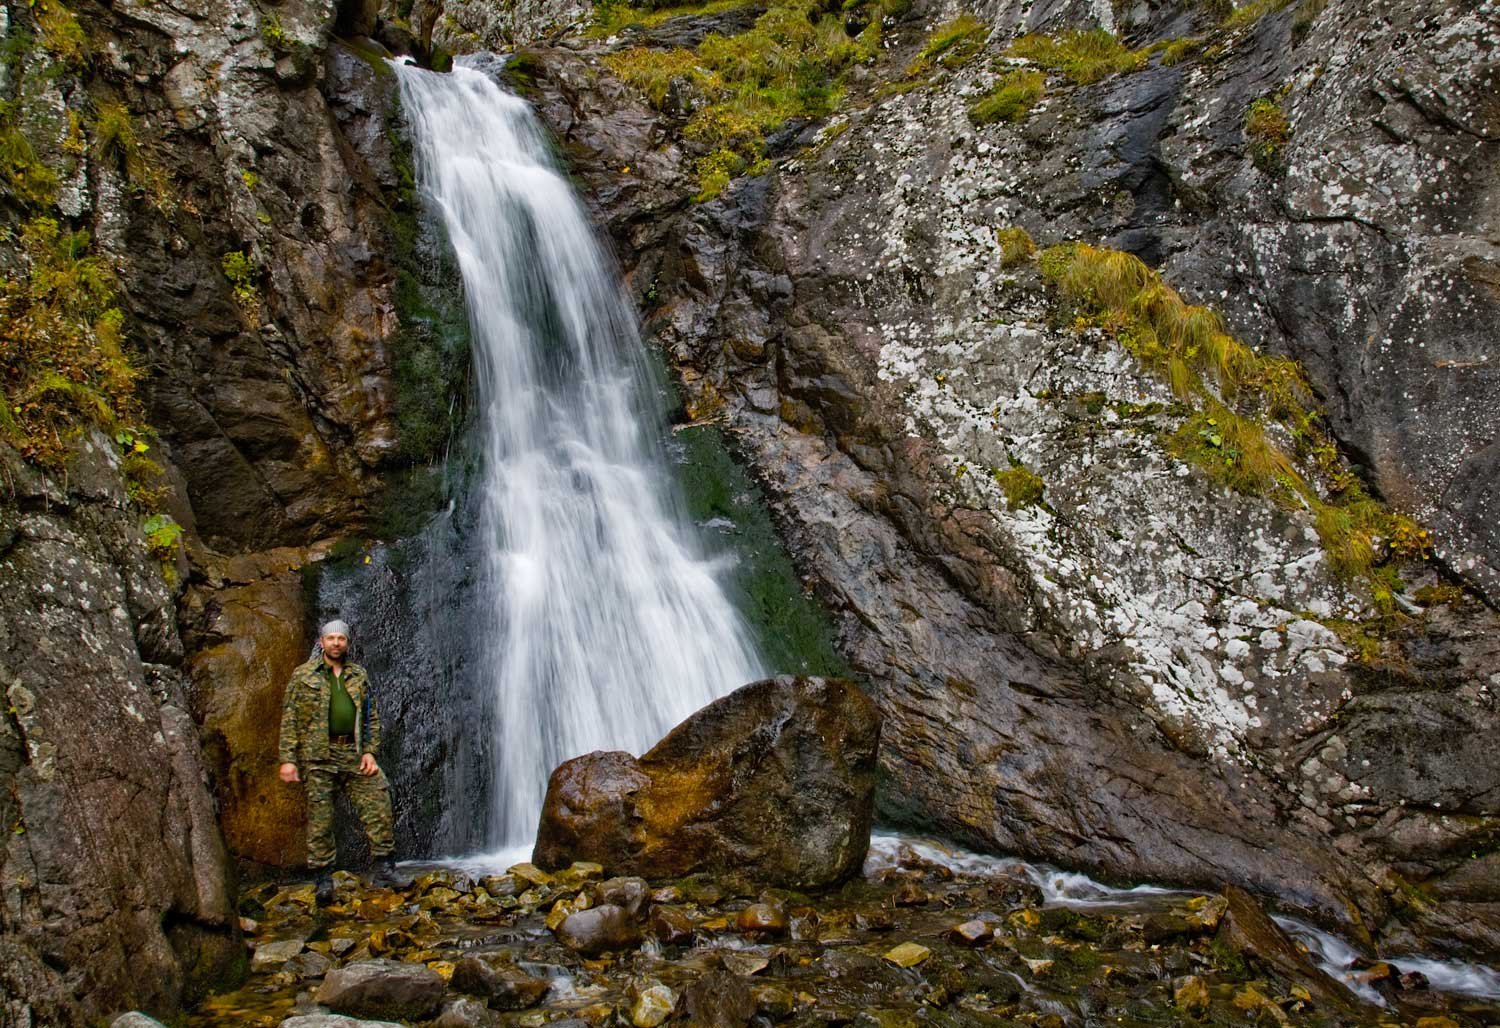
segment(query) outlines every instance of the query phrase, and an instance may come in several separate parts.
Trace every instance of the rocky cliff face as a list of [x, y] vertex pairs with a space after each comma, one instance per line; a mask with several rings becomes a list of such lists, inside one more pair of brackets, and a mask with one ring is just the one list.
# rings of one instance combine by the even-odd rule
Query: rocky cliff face
[[226, 875], [226, 861], [189, 708], [172, 594], [146, 545], [124, 489], [110, 439], [98, 434], [86, 440], [66, 482], [38, 474], [7, 448], [0, 449], [7, 489], [0, 532], [0, 672], [9, 711], [0, 726], [0, 815], [5, 825], [0, 940], [3, 952], [1, 1024], [73, 1025], [133, 1004], [171, 1013], [188, 996], [235, 977], [245, 964]]
[[[853, 77], [840, 115], [772, 137], [774, 171], [734, 181], [719, 199], [691, 204], [693, 145], [667, 101], [660, 114], [601, 70], [598, 49], [543, 53], [542, 104], [628, 262], [651, 328], [685, 372], [695, 415], [723, 418], [775, 497], [793, 547], [842, 621], [842, 649], [873, 688], [885, 718], [886, 816], [998, 848], [1128, 877], [1241, 881], [1401, 946], [1418, 936], [1451, 948], [1494, 948], [1496, 765], [1482, 742], [1495, 717], [1494, 554], [1486, 540], [1493, 441], [1494, 339], [1482, 312], [1493, 310], [1494, 112], [1480, 93], [1494, 39], [1493, 12], [1443, 5], [1329, 5], [1219, 21], [1201, 10], [1142, 6], [1119, 15], [1078, 5], [995, 5], [983, 56], [913, 81], [906, 65], [945, 10], [897, 27], [892, 52]], [[1404, 563], [1392, 594], [1343, 568], [1314, 502], [1276, 502], [1276, 488], [1232, 490], [1182, 439], [1201, 435], [1217, 460], [1233, 464], [1204, 405], [1143, 362], [1108, 324], [1068, 303], [1034, 259], [1004, 253], [1011, 226], [1025, 226], [1042, 246], [1077, 238], [1141, 255], [1186, 295], [1221, 309], [1233, 334], [1261, 352], [1302, 362], [1338, 452], [1329, 465], [1420, 520], [1437, 536], [1435, 560]], [[1099, 23], [1140, 44], [1191, 37], [1198, 56], [1170, 64], [1143, 51], [1136, 67], [1081, 86], [1053, 72], [1036, 107], [1020, 121], [976, 124], [969, 107], [1022, 61], [993, 62], [1017, 34]], [[1259, 148], [1248, 115], [1261, 99], [1285, 117], [1271, 152]], [[614, 44], [694, 39], [687, 17]], [[1273, 422], [1268, 437], [1291, 453], [1295, 439]]]
[[[886, 6], [883, 44], [848, 72], [832, 118], [790, 122], [766, 138], [770, 166], [694, 203], [702, 145], [681, 131], [696, 102], [690, 82], [670, 83], [655, 108], [603, 62], [623, 46], [686, 47], [754, 25], [758, 6], [678, 18], [610, 40], [581, 36], [583, 6], [442, 4], [58, 5], [49, 1], [7, 16], [6, 121], [60, 177], [44, 211], [80, 228], [114, 267], [147, 435], [164, 471], [154, 503], [184, 527], [183, 547], [145, 548], [142, 503], [110, 437], [87, 433], [65, 476], [7, 456], [0, 552], [8, 582], [0, 670], [13, 709], [0, 742], [6, 828], [2, 930], [9, 1021], [67, 1023], [132, 1004], [170, 1011], [186, 986], [214, 977], [229, 932], [225, 868], [186, 710], [198, 718], [229, 849], [266, 864], [299, 862], [296, 800], [271, 780], [269, 736], [286, 670], [306, 653], [303, 575], [342, 535], [374, 524], [392, 472], [439, 448], [462, 359], [434, 341], [428, 316], [390, 87], [364, 35], [441, 60], [445, 51], [563, 41], [530, 54], [523, 74], [620, 251], [652, 331], [684, 378], [691, 417], [722, 422], [770, 494], [802, 570], [838, 619], [840, 648], [882, 709], [883, 814], [973, 843], [1121, 876], [1252, 885], [1389, 944], [1493, 952], [1500, 944], [1495, 819], [1496, 568], [1496, 207], [1495, 4], [1405, 0], [1217, 6], [997, 0], [972, 9], [984, 28], [968, 58], [911, 64], [954, 8]], [[1213, 402], [1265, 415], [1209, 372], [1202, 393], [1152, 366], [1118, 314], [1060, 284], [1058, 264], [1025, 253], [1017, 227], [1044, 247], [1076, 238], [1140, 256], [1190, 301], [1213, 305], [1244, 344], [1301, 362], [1321, 414], [1298, 426], [1259, 418], [1307, 486], [1231, 490]], [[1379, 558], [1355, 573], [1318, 514], [1356, 484], [1433, 532], [1433, 561]], [[1144, 49], [1097, 79], [1007, 56], [1014, 36], [1097, 25]], [[979, 125], [970, 108], [1017, 72], [1040, 72], [1042, 88], [1007, 119]], [[13, 229], [42, 205], [8, 133], [5, 224]], [[1317, 432], [1319, 453], [1301, 452], [1293, 429]]]
[[[378, 63], [331, 41], [338, 13], [331, 4], [285, 4], [272, 11], [231, 4], [97, 6], [44, 3], [6, 18], [5, 219], [8, 240], [51, 220], [83, 231], [55, 261], [57, 309], [71, 310], [65, 287], [107, 292], [117, 306], [94, 322], [94, 341], [108, 357], [117, 331], [137, 380], [110, 393], [69, 364], [71, 343], [40, 321], [39, 257], [10, 247], [5, 256], [7, 298], [32, 290], [31, 350], [7, 351], [7, 404], [19, 415], [61, 391], [93, 422], [45, 472], [10, 446], [34, 455], [37, 444], [6, 417], [0, 551], [6, 582], [0, 668], [10, 713], [0, 734], [5, 833], [0, 943], [6, 951], [4, 1024], [74, 1024], [133, 1006], [163, 1014], [244, 970], [219, 817], [237, 855], [288, 865], [301, 859], [300, 818], [288, 791], [275, 789], [272, 756], [284, 669], [306, 657], [302, 568], [327, 553], [329, 537], [367, 525], [376, 514], [387, 471], [428, 454], [413, 449], [401, 381], [412, 338], [395, 302], [403, 219], [399, 163], [386, 130], [392, 106]], [[70, 392], [44, 376], [49, 363], [82, 384]], [[81, 277], [107, 264], [107, 288]]]

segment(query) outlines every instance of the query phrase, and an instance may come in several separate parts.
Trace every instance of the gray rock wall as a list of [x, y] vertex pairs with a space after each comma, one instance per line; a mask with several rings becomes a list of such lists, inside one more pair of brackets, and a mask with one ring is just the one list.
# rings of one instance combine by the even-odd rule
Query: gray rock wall
[[187, 703], [172, 595], [127, 502], [108, 440], [91, 438], [65, 483], [40, 476], [0, 448], [7, 490], [1, 513], [0, 672], [9, 713], [0, 724], [0, 810], [5, 828], [0, 856], [0, 935], [10, 991], [0, 1024], [75, 1024], [131, 1006], [175, 1012], [184, 992], [232, 977], [244, 957], [231, 906], [224, 853]]
[[[1463, 485], [1492, 447], [1494, 330], [1480, 298], [1491, 264], [1476, 258], [1446, 276], [1463, 297], [1426, 290], [1424, 253], [1487, 251], [1494, 155], [1472, 87], [1485, 76], [1492, 11], [1439, 4], [1333, 4], [1293, 41], [1293, 8], [1229, 33], [1192, 12], [1146, 6], [1117, 16], [1136, 42], [1205, 31], [1208, 55], [1078, 88], [1053, 75], [1047, 97], [1024, 123], [976, 128], [967, 115], [1013, 30], [1087, 23], [1086, 5], [997, 5], [988, 55], [926, 87], [881, 98], [874, 86], [899, 70], [944, 10], [910, 25], [827, 131], [807, 128], [770, 175], [740, 180], [717, 202], [689, 204], [691, 146], [599, 69], [595, 54], [550, 53], [541, 104], [616, 240], [654, 333], [682, 369], [693, 410], [721, 415], [778, 504], [792, 547], [841, 621], [843, 650], [877, 695], [884, 716], [885, 816], [999, 849], [1129, 878], [1242, 882], [1394, 944], [1494, 950], [1497, 884], [1490, 857], [1500, 768], [1481, 746], [1495, 725], [1496, 615], [1478, 598], [1419, 610], [1415, 588], [1456, 574], [1489, 600], [1483, 517], [1469, 525], [1456, 512], [1484, 502], [1486, 485]], [[1192, 300], [1219, 306], [1246, 343], [1303, 360], [1344, 450], [1384, 498], [1438, 532], [1438, 565], [1408, 568], [1402, 618], [1378, 620], [1367, 587], [1333, 573], [1309, 514], [1221, 489], [1170, 453], [1164, 441], [1183, 421], [1171, 392], [1103, 334], [1067, 331], [1033, 269], [1002, 269], [996, 230], [1018, 223], [1044, 243], [1083, 238], [1141, 254]], [[1281, 91], [1293, 132], [1281, 173], [1254, 164], [1242, 130], [1251, 100]], [[989, 472], [1019, 463], [1040, 475], [1042, 503], [1013, 508]], [[1385, 130], [1423, 105], [1380, 83], [1399, 70], [1444, 100], [1407, 129]], [[1353, 625], [1379, 631], [1379, 653], [1362, 652]], [[1432, 441], [1426, 457], [1395, 439], [1414, 431]], [[1420, 336], [1394, 349], [1382, 340], [1419, 323]]]

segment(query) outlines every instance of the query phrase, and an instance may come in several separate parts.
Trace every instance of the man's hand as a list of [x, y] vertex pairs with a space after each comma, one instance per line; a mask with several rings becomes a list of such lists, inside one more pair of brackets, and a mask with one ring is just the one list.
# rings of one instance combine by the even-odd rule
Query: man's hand
[[359, 770], [360, 774], [367, 776], [375, 775], [379, 770], [378, 766], [372, 754], [366, 753], [362, 755]]
[[300, 781], [297, 766], [293, 763], [285, 763], [280, 765], [279, 772], [279, 776], [282, 781], [286, 783], [296, 783]]

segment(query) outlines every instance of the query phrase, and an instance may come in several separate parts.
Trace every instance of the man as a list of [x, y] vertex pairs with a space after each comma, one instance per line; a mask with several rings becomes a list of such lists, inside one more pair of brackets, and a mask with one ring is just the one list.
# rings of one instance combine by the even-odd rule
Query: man
[[320, 632], [321, 653], [293, 671], [284, 698], [279, 747], [279, 777], [286, 783], [304, 782], [307, 801], [307, 860], [316, 877], [317, 901], [326, 905], [333, 897], [332, 869], [337, 855], [332, 825], [335, 792], [346, 791], [369, 839], [377, 880], [390, 884], [398, 879], [390, 857], [394, 847], [392, 811], [388, 783], [374, 756], [380, 740], [379, 717], [371, 700], [368, 676], [360, 665], [346, 661], [350, 632], [344, 621], [332, 620]]

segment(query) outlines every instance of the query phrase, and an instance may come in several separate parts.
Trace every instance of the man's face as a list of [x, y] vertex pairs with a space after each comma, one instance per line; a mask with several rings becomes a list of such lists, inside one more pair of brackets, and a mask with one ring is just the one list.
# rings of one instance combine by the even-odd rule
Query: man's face
[[348, 648], [348, 637], [341, 633], [332, 633], [321, 636], [321, 646], [325, 655], [334, 660], [342, 659]]

